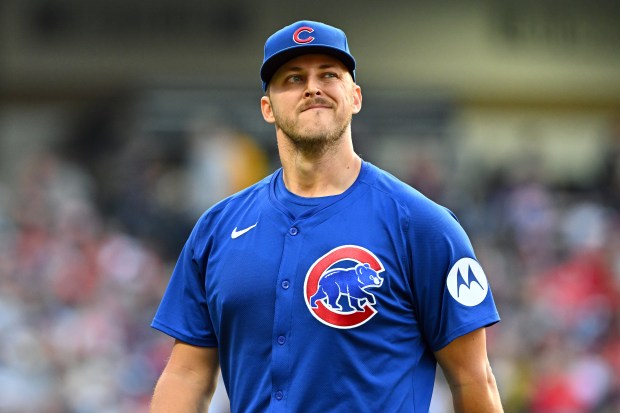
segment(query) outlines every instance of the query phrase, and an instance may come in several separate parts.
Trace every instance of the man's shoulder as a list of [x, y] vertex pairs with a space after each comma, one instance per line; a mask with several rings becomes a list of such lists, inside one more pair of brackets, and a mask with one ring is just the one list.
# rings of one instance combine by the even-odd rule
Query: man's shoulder
[[408, 208], [418, 208], [425, 207], [433, 209], [443, 207], [432, 200], [415, 188], [395, 176], [391, 173], [381, 168], [367, 162], [368, 170], [364, 180], [368, 186], [389, 198]]
[[389, 172], [371, 164], [368, 164], [368, 171], [365, 177], [366, 182], [371, 189], [390, 202], [396, 203], [412, 223], [418, 228], [434, 227], [436, 225], [452, 225], [459, 220], [447, 207], [438, 203], [407, 183], [398, 178]]

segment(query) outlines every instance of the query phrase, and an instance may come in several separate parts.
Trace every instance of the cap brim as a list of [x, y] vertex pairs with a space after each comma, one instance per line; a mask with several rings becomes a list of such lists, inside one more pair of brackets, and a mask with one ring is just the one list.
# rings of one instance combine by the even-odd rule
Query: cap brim
[[352, 56], [339, 49], [330, 46], [320, 45], [314, 45], [310, 46], [306, 45], [301, 45], [285, 49], [270, 57], [262, 66], [260, 72], [261, 78], [265, 86], [267, 85], [275, 73], [283, 64], [292, 59], [299, 56], [309, 54], [326, 54], [334, 57], [342, 62], [353, 75], [355, 68], [355, 61]]

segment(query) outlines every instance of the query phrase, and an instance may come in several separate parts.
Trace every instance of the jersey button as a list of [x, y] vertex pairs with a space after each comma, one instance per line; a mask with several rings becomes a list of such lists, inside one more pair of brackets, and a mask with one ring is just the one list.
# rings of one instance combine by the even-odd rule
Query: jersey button
[[290, 284], [288, 280], [283, 280], [285, 281], [282, 281], [281, 285], [283, 289], [288, 289], [290, 286]]
[[282, 400], [284, 396], [283, 392], [281, 391], [277, 391], [275, 394], [275, 398], [278, 400]]
[[289, 230], [289, 234], [293, 236], [296, 236], [298, 233], [299, 232], [297, 228], [295, 227], [291, 227]]
[[279, 336], [277, 339], [278, 344], [283, 345], [284, 345], [286, 341], [286, 337], [284, 336]]

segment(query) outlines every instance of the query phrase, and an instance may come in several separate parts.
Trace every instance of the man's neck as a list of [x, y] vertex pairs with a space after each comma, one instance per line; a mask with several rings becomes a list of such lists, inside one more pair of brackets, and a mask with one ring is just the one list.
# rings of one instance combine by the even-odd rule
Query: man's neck
[[305, 197], [318, 197], [342, 194], [354, 183], [358, 176], [361, 168], [361, 159], [354, 151], [350, 137], [344, 137], [337, 144], [322, 153], [305, 154], [284, 139], [278, 139], [278, 147], [283, 170], [283, 179], [288, 190], [297, 195]]

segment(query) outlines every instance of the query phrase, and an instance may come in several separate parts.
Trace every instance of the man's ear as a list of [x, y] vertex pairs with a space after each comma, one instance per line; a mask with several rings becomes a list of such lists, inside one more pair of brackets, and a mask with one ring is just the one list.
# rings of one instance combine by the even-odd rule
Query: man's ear
[[261, 112], [265, 121], [272, 124], [275, 123], [275, 118], [273, 112], [273, 110], [269, 96], [262, 96], [261, 99]]
[[356, 114], [360, 112], [362, 107], [362, 96], [361, 87], [354, 83], [353, 88], [353, 99], [352, 103], [353, 107], [353, 114]]

